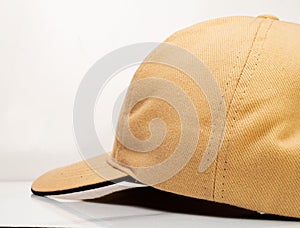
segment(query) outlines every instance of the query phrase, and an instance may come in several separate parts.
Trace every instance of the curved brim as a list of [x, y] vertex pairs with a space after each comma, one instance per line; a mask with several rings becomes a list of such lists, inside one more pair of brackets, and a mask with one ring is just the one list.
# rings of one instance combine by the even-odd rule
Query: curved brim
[[[93, 194], [87, 194], [82, 198], [96, 198], [113, 192], [135, 187], [141, 187], [135, 180], [126, 174], [110, 166], [106, 161], [108, 154], [104, 154], [99, 156], [67, 166], [49, 171], [36, 179], [32, 184], [31, 191], [36, 195], [43, 196], [68, 195], [80, 192], [90, 192], [94, 190]], [[120, 183], [131, 183], [130, 185], [126, 184], [120, 185]]]

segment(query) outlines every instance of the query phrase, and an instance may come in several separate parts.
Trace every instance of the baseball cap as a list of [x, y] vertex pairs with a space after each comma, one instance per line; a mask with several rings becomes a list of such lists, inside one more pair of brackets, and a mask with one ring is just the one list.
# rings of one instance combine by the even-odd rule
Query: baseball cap
[[[236, 16], [211, 20], [197, 24], [177, 32], [156, 48], [146, 59], [137, 70], [130, 85], [120, 114], [113, 151], [107, 154], [101, 155], [61, 168], [50, 171], [36, 179], [32, 186], [32, 193], [42, 196], [64, 195], [95, 190], [89, 197], [94, 198], [125, 189], [147, 185], [160, 190], [199, 199], [227, 204], [259, 212], [300, 218], [300, 174], [300, 41], [300, 25], [281, 21], [271, 14], [256, 17]], [[169, 59], [182, 67], [177, 68], [171, 64], [167, 64]], [[202, 60], [199, 64], [193, 57]], [[176, 52], [177, 47], [184, 52]]]

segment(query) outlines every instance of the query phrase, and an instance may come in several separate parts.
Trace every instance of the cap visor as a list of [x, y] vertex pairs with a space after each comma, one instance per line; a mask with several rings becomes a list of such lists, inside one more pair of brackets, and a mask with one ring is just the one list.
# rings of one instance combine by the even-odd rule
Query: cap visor
[[[71, 198], [83, 198], [88, 199], [100, 197], [109, 194], [113, 192], [135, 187], [140, 187], [140, 184], [136, 184], [135, 180], [126, 174], [110, 166], [106, 161], [108, 154], [104, 154], [99, 156], [64, 167], [52, 170], [44, 174], [35, 180], [32, 185], [31, 190], [35, 195], [44, 196], [63, 196], [59, 198], [70, 198], [68, 197], [62, 197], [72, 195], [76, 197], [69, 197]], [[85, 192], [84, 196], [76, 196], [72, 193], [77, 193], [79, 192]]]

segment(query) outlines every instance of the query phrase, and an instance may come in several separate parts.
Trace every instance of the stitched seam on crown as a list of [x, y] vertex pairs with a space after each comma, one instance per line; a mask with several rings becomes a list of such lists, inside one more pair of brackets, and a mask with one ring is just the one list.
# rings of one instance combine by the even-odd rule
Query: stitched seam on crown
[[[231, 103], [230, 106], [231, 107], [233, 103], [234, 97], [239, 95], [238, 100], [239, 101], [236, 106], [234, 110], [234, 115], [232, 118], [233, 122], [230, 126], [229, 134], [225, 151], [225, 157], [223, 165], [223, 170], [221, 170], [223, 173], [222, 177], [221, 194], [221, 199], [224, 199], [225, 187], [226, 171], [227, 173], [228, 167], [228, 157], [229, 153], [228, 152], [231, 146], [231, 138], [235, 124], [236, 118], [241, 105], [241, 102], [246, 94], [248, 87], [253, 76], [256, 71], [259, 61], [267, 36], [268, 33], [273, 23], [273, 21], [268, 21], [263, 20], [260, 24], [257, 32], [255, 36], [254, 42], [245, 65], [244, 66], [240, 77], [235, 91], [234, 92], [233, 98]], [[258, 48], [258, 53], [255, 59], [255, 64], [246, 82], [246, 86], [242, 92], [241, 94], [237, 94], [237, 89], [240, 81], [243, 76], [245, 68], [249, 61], [251, 54], [253, 51], [253, 47], [255, 44], [258, 37], [258, 35], [262, 25], [265, 21], [270, 23], [268, 27], [264, 33], [263, 38], [259, 47]]]
[[[229, 77], [227, 81], [226, 79], [225, 89], [223, 95], [223, 100], [229, 87], [229, 85], [232, 81], [231, 78], [234, 74], [236, 68], [238, 64], [238, 61], [240, 57], [241, 53], [241, 51], [239, 51], [235, 59], [235, 63], [232, 68], [229, 72]], [[215, 197], [216, 180], [217, 168], [218, 160], [219, 156], [217, 156], [215, 164], [213, 176], [214, 176], [213, 185], [212, 196], [213, 201]], [[220, 138], [218, 142], [220, 145], [220, 142], [222, 139]], [[227, 120], [227, 115], [228, 111], [226, 111], [226, 118]], [[214, 135], [214, 132], [212, 132], [212, 135]], [[235, 86], [238, 84], [236, 83], [234, 84], [236, 84]], [[219, 108], [221, 105], [220, 103]], [[225, 134], [225, 132], [222, 133]], [[219, 150], [221, 149], [220, 147]], [[229, 110], [229, 107], [228, 108]]]
[[[240, 80], [242, 76], [245, 66], [246, 66], [250, 56], [251, 52], [256, 40], [261, 26], [263, 22], [264, 21], [261, 21], [258, 26], [255, 35], [254, 35], [252, 43], [246, 58], [246, 60], [243, 66], [238, 78], [236, 80], [234, 91], [232, 92], [232, 96], [230, 100], [226, 114], [226, 121], [228, 121], [228, 114], [230, 110], [235, 94]], [[219, 170], [218, 165], [219, 167], [219, 156], [217, 156], [216, 161], [214, 177], [213, 188], [213, 200], [215, 200], [216, 190], [216, 184], [217, 174]], [[225, 91], [228, 89], [227, 85]], [[257, 20], [257, 19], [258, 18], [254, 19]], [[224, 185], [224, 183], [221, 184]], [[229, 80], [228, 81], [229, 83]]]

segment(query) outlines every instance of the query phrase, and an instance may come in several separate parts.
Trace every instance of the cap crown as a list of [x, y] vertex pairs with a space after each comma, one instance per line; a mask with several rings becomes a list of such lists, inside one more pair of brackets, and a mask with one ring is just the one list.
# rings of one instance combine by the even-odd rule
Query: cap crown
[[[195, 150], [192, 157], [182, 169], [170, 178], [153, 186], [162, 190], [192, 197], [220, 202], [264, 212], [290, 216], [300, 217], [300, 180], [299, 176], [300, 162], [300, 25], [265, 18], [239, 17], [228, 17], [200, 23], [176, 33], [165, 41], [188, 51], [201, 60], [210, 71], [219, 87], [225, 103], [226, 129], [216, 158], [212, 157], [212, 163], [204, 170], [198, 169], [205, 152], [213, 130], [211, 109], [206, 96], [191, 78], [183, 72], [173, 67], [157, 63], [143, 63], [135, 74], [132, 83], [151, 78], [157, 79], [155, 84], [150, 83], [147, 92], [147, 98], [139, 101], [130, 111], [129, 115], [121, 114], [118, 131], [127, 119], [132, 135], [138, 139], [147, 141], [151, 135], [151, 121], [159, 118], [164, 122], [165, 132], [161, 127], [161, 122], [157, 129], [153, 128], [157, 133], [161, 129], [165, 136], [161, 144], [147, 152], [135, 151], [122, 144], [117, 137], [110, 164], [128, 173], [135, 178], [147, 184], [147, 179], [160, 174], [148, 172], [145, 179], [145, 172], [141, 171], [143, 167], [153, 167], [167, 160], [181, 142], [186, 150], [191, 150], [190, 145], [195, 145]], [[200, 127], [197, 135], [196, 123], [190, 116], [190, 109], [179, 105], [184, 111], [185, 118], [192, 119], [183, 126], [180, 114], [168, 101], [156, 98], [157, 92], [164, 92], [164, 81], [171, 82], [188, 96], [195, 109]], [[131, 86], [125, 100], [134, 100], [145, 90], [137, 86]], [[190, 141], [186, 139], [182, 142], [182, 131], [184, 127], [190, 135]], [[171, 162], [175, 167], [182, 161], [178, 158]], [[183, 156], [187, 155], [182, 151]]]

